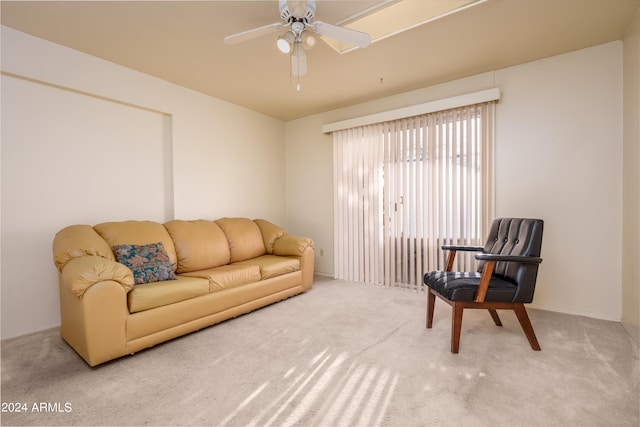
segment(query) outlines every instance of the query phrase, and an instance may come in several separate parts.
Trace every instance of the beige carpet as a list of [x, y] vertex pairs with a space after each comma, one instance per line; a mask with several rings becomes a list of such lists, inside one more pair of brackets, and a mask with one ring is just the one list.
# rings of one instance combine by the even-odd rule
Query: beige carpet
[[487, 312], [465, 311], [459, 355], [449, 353], [450, 307], [438, 301], [432, 330], [424, 329], [425, 296], [411, 291], [326, 280], [317, 282], [310, 292], [102, 366], [90, 368], [51, 330], [2, 342], [2, 410], [15, 409], [14, 403], [26, 404], [26, 413], [2, 412], [1, 425], [114, 425], [349, 426], [639, 426], [639, 371], [638, 348], [619, 323], [529, 309], [543, 351], [532, 352], [512, 312], [502, 312], [504, 327], [496, 328]]

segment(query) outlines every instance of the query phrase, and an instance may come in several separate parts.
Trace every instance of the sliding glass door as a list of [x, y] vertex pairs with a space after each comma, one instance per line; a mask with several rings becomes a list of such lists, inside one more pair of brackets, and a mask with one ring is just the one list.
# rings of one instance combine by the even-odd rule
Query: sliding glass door
[[[420, 289], [424, 272], [443, 268], [444, 259], [440, 246], [444, 244], [480, 245], [486, 226], [492, 218], [492, 173], [493, 103], [485, 103], [456, 109], [437, 112], [405, 119], [334, 132], [334, 163], [335, 277], [341, 279]], [[473, 268], [476, 262], [469, 256], [459, 256], [459, 267]]]

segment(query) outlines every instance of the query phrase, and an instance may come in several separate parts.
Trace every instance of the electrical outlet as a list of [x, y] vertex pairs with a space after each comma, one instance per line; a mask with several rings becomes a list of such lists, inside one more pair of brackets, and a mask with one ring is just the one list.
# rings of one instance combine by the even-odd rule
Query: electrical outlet
[[320, 249], [320, 256], [323, 257], [324, 255], [324, 249]]

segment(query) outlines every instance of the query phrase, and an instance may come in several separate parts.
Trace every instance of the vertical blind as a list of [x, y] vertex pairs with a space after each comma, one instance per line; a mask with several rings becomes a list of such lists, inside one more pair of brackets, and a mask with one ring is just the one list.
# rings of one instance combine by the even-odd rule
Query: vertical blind
[[[384, 285], [421, 289], [423, 273], [443, 268], [445, 259], [440, 246], [446, 244], [482, 246], [487, 227], [493, 216], [493, 195], [492, 154], [495, 102], [487, 102], [398, 120], [337, 131], [333, 132], [334, 170], [334, 276], [339, 279]], [[468, 253], [458, 253], [457, 268], [475, 268], [475, 259]]]

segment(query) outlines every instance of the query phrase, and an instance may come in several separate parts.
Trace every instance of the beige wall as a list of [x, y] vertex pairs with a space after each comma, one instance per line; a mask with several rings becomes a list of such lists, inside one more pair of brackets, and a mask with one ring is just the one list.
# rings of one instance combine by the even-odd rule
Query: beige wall
[[[623, 140], [623, 42], [615, 42], [486, 74], [479, 75], [285, 123], [245, 109], [2, 27], [2, 281], [2, 339], [58, 325], [57, 279], [50, 252], [51, 239], [62, 224], [131, 218], [164, 219], [233, 216], [265, 217], [284, 225], [293, 233], [307, 235], [315, 239], [317, 273], [333, 275], [332, 137], [321, 133], [322, 124], [499, 86], [503, 95], [497, 109], [496, 172], [496, 214], [542, 216], [547, 223], [536, 307], [615, 320], [637, 330], [638, 316], [638, 157], [638, 16], [624, 43], [624, 145]], [[97, 116], [126, 121], [131, 108], [139, 119], [108, 135], [136, 141], [136, 132], [142, 131], [150, 146], [160, 150], [151, 166], [160, 186], [121, 209], [105, 202], [121, 194], [107, 192], [118, 168], [117, 156], [107, 151], [100, 156], [88, 146], [101, 140], [91, 127], [71, 140], [70, 152], [90, 151], [85, 157], [72, 161], [50, 147], [67, 141], [64, 133], [54, 134], [56, 120], [44, 135], [34, 137], [56, 157], [44, 158], [46, 151], [19, 146], [7, 147], [21, 131], [28, 130], [30, 115], [24, 112], [15, 125], [4, 120], [9, 101], [37, 99], [25, 95], [41, 93], [69, 98], [49, 108], [62, 111], [94, 105], [101, 111]], [[63, 172], [68, 182], [78, 162], [96, 161], [94, 171], [103, 189], [79, 195], [71, 182], [60, 185], [46, 178]], [[144, 167], [125, 176], [138, 184], [149, 176]], [[34, 169], [16, 167], [29, 158], [36, 160]], [[57, 194], [68, 198], [51, 212]], [[16, 200], [23, 193], [20, 204], [6, 202], [5, 194]], [[87, 186], [85, 175], [78, 181]], [[35, 129], [44, 124], [33, 122]]]
[[636, 340], [640, 343], [640, 10], [627, 31], [624, 38], [624, 100], [623, 193], [623, 239], [622, 262], [622, 323]]
[[[545, 224], [542, 265], [533, 307], [619, 321], [621, 316], [622, 178], [622, 42], [612, 42], [607, 44], [484, 74], [286, 123], [286, 139], [289, 166], [287, 182], [298, 181], [287, 189], [288, 218], [297, 228], [309, 230], [324, 258], [317, 253], [317, 272], [328, 275], [333, 275], [332, 188], [331, 137], [320, 132], [322, 124], [499, 86], [503, 96], [497, 107], [496, 138], [496, 216], [530, 216], [544, 218]], [[305, 162], [313, 160], [312, 173], [302, 174]]]
[[284, 123], [280, 121], [84, 54], [2, 27], [2, 186], [1, 319], [3, 339], [59, 325], [57, 273], [53, 265], [51, 247], [53, 236], [63, 226], [78, 223], [95, 224], [103, 221], [133, 219], [165, 221], [174, 217], [188, 219], [234, 216], [261, 217], [286, 226], [285, 195]]
[[545, 219], [542, 257], [544, 261], [541, 267], [533, 307], [618, 321], [621, 315], [621, 271], [620, 264], [622, 233], [622, 42], [614, 42], [502, 70], [496, 73], [496, 82], [504, 91], [497, 112], [496, 150], [496, 215], [501, 216], [533, 216]]

